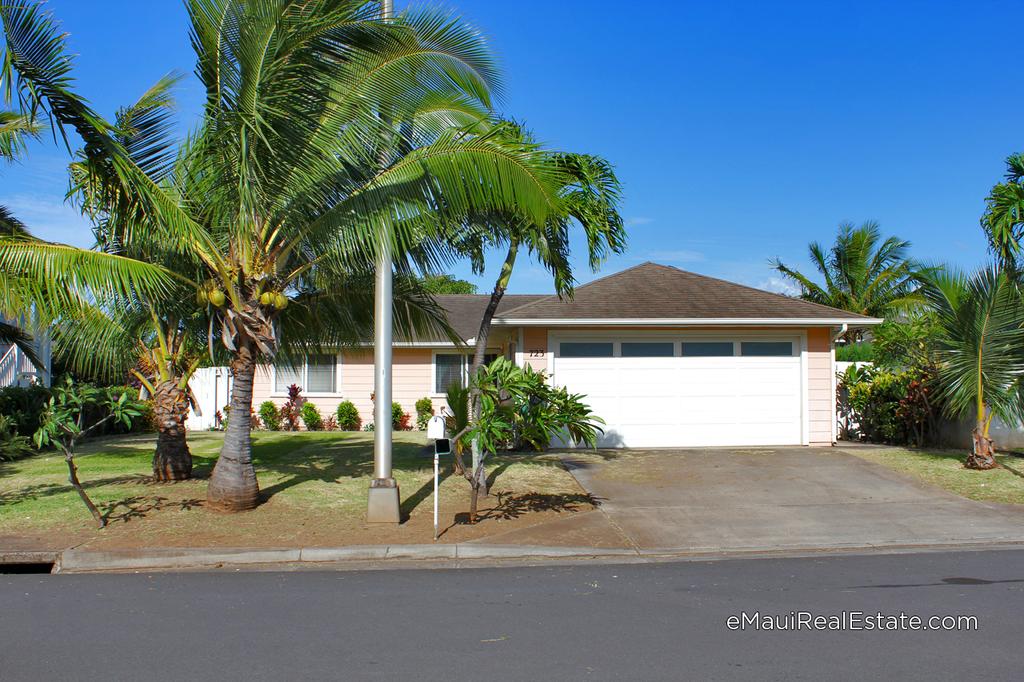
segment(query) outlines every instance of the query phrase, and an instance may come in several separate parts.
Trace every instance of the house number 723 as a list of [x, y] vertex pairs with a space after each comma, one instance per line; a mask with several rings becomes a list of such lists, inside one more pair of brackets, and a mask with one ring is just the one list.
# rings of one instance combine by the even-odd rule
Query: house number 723
[[530, 349], [528, 352], [530, 358], [540, 358], [545, 357], [545, 351], [542, 349]]

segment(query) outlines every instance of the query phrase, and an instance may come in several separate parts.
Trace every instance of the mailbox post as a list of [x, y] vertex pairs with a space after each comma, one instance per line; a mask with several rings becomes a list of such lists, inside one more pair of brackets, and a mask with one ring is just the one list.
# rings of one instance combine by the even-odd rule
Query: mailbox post
[[433, 514], [434, 540], [438, 540], [439, 528], [439, 459], [441, 455], [451, 455], [451, 441], [445, 437], [445, 421], [443, 417], [435, 416], [428, 421], [427, 437], [434, 440], [434, 454], [433, 458], [434, 474], [434, 499]]

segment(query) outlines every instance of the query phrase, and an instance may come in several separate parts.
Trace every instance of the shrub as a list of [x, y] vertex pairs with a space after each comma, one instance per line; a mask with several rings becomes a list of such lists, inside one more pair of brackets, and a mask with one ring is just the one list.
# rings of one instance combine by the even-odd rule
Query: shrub
[[361, 424], [361, 420], [357, 407], [350, 401], [346, 400], [339, 404], [336, 411], [337, 421], [337, 428], [346, 431], [359, 431]]
[[304, 402], [300, 410], [303, 423], [308, 431], [319, 431], [323, 429], [323, 421], [319, 411], [315, 404], [308, 402]]
[[912, 443], [922, 445], [933, 430], [938, 409], [931, 400], [933, 376], [930, 371], [920, 369], [896, 373], [881, 371], [856, 375], [852, 374], [842, 377], [843, 382], [840, 387], [840, 396], [846, 391], [849, 408], [853, 418], [859, 425], [860, 436], [867, 441], [901, 444]]
[[0, 389], [0, 414], [5, 415], [11, 420], [10, 427], [12, 432], [22, 436], [31, 437], [39, 427], [41, 415], [50, 397], [50, 390], [42, 386], [35, 385], [27, 387], [19, 387], [13, 386]]
[[338, 430], [338, 424], [335, 415], [330, 415], [325, 419], [323, 421], [323, 431], [334, 431]]
[[17, 424], [13, 417], [0, 413], [0, 462], [14, 460], [31, 454], [33, 450], [29, 438], [18, 434], [16, 430]]
[[415, 405], [416, 415], [416, 425], [418, 430], [426, 430], [430, 419], [434, 414], [433, 404], [429, 397], [425, 397], [416, 401]]
[[281, 419], [277, 408], [272, 401], [268, 400], [260, 404], [259, 409], [259, 416], [265, 428], [271, 431], [279, 431], [281, 427]]
[[874, 352], [872, 342], [856, 342], [858, 343], [839, 345], [836, 346], [836, 360], [843, 362], [874, 362]]
[[281, 408], [280, 413], [281, 422], [283, 430], [290, 431], [298, 431], [301, 417], [301, 412], [302, 406], [305, 401], [301, 394], [301, 388], [293, 383], [288, 390], [288, 399]]
[[392, 428], [398, 431], [409, 430], [410, 426], [410, 415], [405, 413], [400, 403], [396, 402], [392, 402]]
[[363, 426], [362, 430], [365, 432], [373, 432], [374, 430], [374, 426], [373, 422], [369, 422]]

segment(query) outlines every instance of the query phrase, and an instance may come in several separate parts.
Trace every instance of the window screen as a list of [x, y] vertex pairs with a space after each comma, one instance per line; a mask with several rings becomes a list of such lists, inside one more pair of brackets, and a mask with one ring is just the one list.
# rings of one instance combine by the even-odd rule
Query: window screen
[[621, 347], [621, 355], [624, 357], [672, 357], [674, 354], [674, 343], [670, 342], [622, 342]]
[[336, 355], [323, 354], [325, 355], [310, 355], [307, 360], [307, 382], [306, 391], [310, 393], [336, 393]]
[[744, 356], [757, 356], [761, 357], [774, 356], [793, 356], [793, 346], [792, 342], [741, 342], [741, 354]]
[[275, 385], [274, 389], [276, 393], [286, 393], [291, 385], [295, 384], [303, 388], [302, 369], [301, 361], [297, 361], [296, 367], [292, 367], [285, 364], [277, 365], [275, 369]]
[[726, 357], [734, 355], [734, 344], [731, 342], [714, 342], [682, 342], [682, 355], [685, 357]]
[[435, 357], [435, 393], [444, 394], [452, 383], [456, 383], [461, 386], [464, 385], [463, 376], [464, 356], [460, 354], [437, 354]]
[[612, 357], [613, 353], [613, 344], [610, 342], [564, 342], [560, 344], [560, 357]]

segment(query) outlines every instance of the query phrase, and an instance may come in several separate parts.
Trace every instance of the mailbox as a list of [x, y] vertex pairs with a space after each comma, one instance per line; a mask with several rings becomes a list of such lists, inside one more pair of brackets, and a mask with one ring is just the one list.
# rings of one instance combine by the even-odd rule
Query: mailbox
[[430, 439], [443, 439], [445, 436], [445, 419], [440, 416], [434, 416], [428, 421], [427, 428], [427, 437]]

